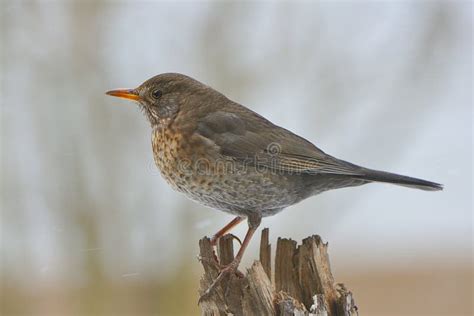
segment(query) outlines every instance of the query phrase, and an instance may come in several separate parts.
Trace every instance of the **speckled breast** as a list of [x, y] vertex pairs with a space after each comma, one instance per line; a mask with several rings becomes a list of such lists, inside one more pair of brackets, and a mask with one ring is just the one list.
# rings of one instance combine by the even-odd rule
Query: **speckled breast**
[[181, 162], [184, 147], [182, 135], [175, 133], [171, 130], [164, 128], [155, 127], [152, 132], [152, 144], [154, 160], [162, 175], [169, 184], [175, 189], [179, 191], [183, 190], [184, 181], [186, 181], [186, 175], [181, 170]]
[[268, 210], [270, 215], [293, 203], [298, 199], [294, 194], [294, 189], [291, 179], [283, 176], [264, 172], [258, 172], [250, 167], [245, 167], [229, 158], [217, 157], [210, 147], [203, 144], [197, 144], [188, 139], [184, 138], [182, 134], [172, 130], [155, 128], [152, 134], [152, 143], [155, 162], [162, 175], [174, 189], [185, 194], [189, 198], [207, 206], [225, 211], [230, 213], [244, 216], [251, 212]]
[[218, 173], [215, 169], [216, 162], [214, 158], [206, 152], [206, 146], [186, 138], [183, 134], [170, 128], [155, 128], [152, 133], [152, 144], [155, 163], [166, 181], [176, 190], [185, 194], [190, 198], [204, 204], [215, 207], [215, 200], [219, 198], [218, 194], [221, 184], [224, 180], [224, 173]]

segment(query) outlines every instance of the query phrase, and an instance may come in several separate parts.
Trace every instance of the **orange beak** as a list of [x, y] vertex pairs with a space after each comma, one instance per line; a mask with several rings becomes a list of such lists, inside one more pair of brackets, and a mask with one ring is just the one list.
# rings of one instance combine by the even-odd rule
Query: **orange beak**
[[137, 101], [139, 100], [139, 96], [138, 92], [134, 89], [117, 89], [119, 90], [115, 90], [107, 91], [106, 94], [109, 95], [121, 98], [129, 99], [132, 100]]

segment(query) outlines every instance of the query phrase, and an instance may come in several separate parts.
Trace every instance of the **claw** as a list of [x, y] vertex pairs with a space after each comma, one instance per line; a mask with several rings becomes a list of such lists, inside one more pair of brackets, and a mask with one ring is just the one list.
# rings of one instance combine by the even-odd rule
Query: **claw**
[[[217, 259], [217, 257], [213, 258], [204, 257], [200, 256], [197, 256], [197, 259], [201, 262], [205, 262], [211, 264], [217, 269], [220, 271], [224, 270], [229, 265], [221, 265]], [[234, 272], [237, 277], [242, 278], [244, 277], [244, 275], [240, 270], [236, 269], [235, 270]]]
[[218, 267], [219, 270], [223, 268], [222, 267], [219, 262], [219, 260], [214, 249], [213, 250], [213, 258], [205, 257], [198, 255], [197, 258], [199, 262], [205, 262], [213, 265], [217, 267]]
[[235, 260], [228, 265], [224, 267], [222, 267], [220, 272], [218, 276], [209, 287], [203, 294], [199, 299], [198, 304], [208, 299], [213, 293], [216, 289], [217, 285], [218, 285], [223, 281], [226, 276], [230, 276], [235, 273], [238, 277], [244, 277], [243, 273], [237, 270], [237, 267], [239, 263]]
[[[215, 235], [211, 240], [211, 245], [213, 249], [213, 253], [215, 261], [218, 262], [219, 262], [219, 260], [214, 248], [215, 247], [217, 246], [217, 243], [219, 239], [218, 237], [217, 239]], [[242, 246], [242, 240], [241, 242], [240, 238], [233, 234], [227, 234], [229, 235], [234, 239], [238, 241], [239, 245]]]
[[232, 238], [238, 241], [240, 246], [242, 246], [242, 240], [241, 242], [240, 238], [233, 234], [229, 234], [231, 237], [232, 235]]
[[[199, 299], [198, 304], [208, 299], [212, 295], [215, 290], [217, 285], [221, 283], [225, 276], [235, 274], [240, 277], [243, 277], [243, 274], [236, 270], [250, 241], [252, 237], [260, 223], [262, 217], [257, 214], [253, 214], [255, 215], [248, 217], [249, 228], [247, 232], [239, 250], [233, 261], [227, 266], [220, 270], [220, 273], [217, 277]], [[212, 238], [217, 240], [221, 236], [232, 227], [241, 221], [242, 221], [242, 218], [238, 217], [235, 219], [223, 229], [216, 234], [217, 238]]]

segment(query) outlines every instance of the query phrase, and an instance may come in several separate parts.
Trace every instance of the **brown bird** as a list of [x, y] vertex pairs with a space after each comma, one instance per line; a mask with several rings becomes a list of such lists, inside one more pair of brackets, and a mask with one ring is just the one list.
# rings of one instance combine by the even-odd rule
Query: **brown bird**
[[220, 274], [202, 298], [209, 295], [226, 274], [235, 272], [249, 242], [260, 223], [262, 217], [274, 215], [289, 206], [324, 191], [376, 182], [384, 182], [431, 191], [442, 190], [442, 185], [428, 181], [362, 167], [330, 156], [305, 139], [281, 127], [277, 126], [258, 114], [226, 97], [214, 89], [187, 76], [175, 73], [166, 73], [155, 76], [134, 89], [108, 91], [107, 94], [136, 101], [152, 126], [152, 145], [155, 162], [164, 178], [173, 188], [199, 203], [237, 216], [232, 221], [214, 235], [211, 240], [214, 246], [220, 237], [246, 218], [249, 227], [241, 246], [233, 262], [222, 269]]

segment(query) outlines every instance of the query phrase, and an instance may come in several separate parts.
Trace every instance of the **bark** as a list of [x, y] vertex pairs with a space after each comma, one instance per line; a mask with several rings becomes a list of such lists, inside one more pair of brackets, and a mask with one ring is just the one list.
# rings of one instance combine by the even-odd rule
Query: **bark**
[[[272, 277], [271, 256], [271, 246], [269, 242], [269, 230], [265, 227], [261, 236], [259, 261], [255, 261], [245, 274], [239, 273], [228, 278], [218, 285], [215, 292], [209, 297], [199, 303], [203, 315], [287, 315], [348, 316], [359, 315], [351, 292], [342, 284], [336, 284], [331, 271], [328, 253], [328, 246], [319, 236], [314, 235], [304, 239], [300, 245], [290, 239], [278, 238], [274, 264], [274, 273]], [[201, 279], [199, 294], [203, 294], [218, 275], [220, 267], [215, 257], [209, 238], [200, 239], [200, 257], [204, 270], [204, 274]], [[234, 259], [233, 238], [230, 234], [219, 239], [218, 254], [220, 265], [226, 265]]]

